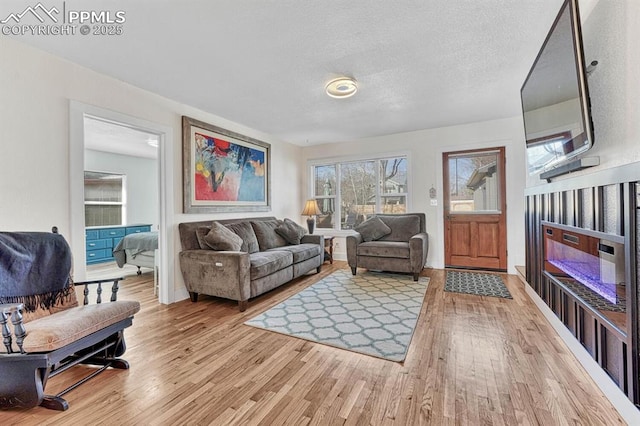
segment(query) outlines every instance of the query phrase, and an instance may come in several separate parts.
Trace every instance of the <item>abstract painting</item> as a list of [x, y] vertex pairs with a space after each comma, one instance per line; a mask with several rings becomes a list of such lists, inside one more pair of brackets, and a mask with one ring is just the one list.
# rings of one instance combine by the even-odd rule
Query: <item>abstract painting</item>
[[184, 213], [198, 213], [244, 211], [270, 211], [270, 144], [236, 133], [187, 117], [183, 115], [183, 157], [184, 179]]

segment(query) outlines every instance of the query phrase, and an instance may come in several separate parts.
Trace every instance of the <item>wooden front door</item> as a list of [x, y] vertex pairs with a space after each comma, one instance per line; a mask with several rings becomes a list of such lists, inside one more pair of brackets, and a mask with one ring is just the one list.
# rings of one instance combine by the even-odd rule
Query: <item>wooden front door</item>
[[505, 162], [504, 147], [488, 149], [443, 153], [444, 188], [445, 260], [445, 267], [453, 267], [507, 271], [507, 256], [506, 241]]

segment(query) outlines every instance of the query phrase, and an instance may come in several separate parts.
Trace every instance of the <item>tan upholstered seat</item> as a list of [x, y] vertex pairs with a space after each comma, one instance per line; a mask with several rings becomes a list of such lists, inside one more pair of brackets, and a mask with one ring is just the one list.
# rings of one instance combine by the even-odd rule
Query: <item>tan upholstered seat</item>
[[28, 353], [47, 352], [55, 350], [67, 345], [95, 332], [103, 329], [122, 320], [132, 316], [140, 310], [140, 304], [136, 301], [118, 301], [114, 302], [74, 307], [52, 315], [34, 320], [29, 322], [27, 327], [28, 333], [24, 341], [24, 351]]

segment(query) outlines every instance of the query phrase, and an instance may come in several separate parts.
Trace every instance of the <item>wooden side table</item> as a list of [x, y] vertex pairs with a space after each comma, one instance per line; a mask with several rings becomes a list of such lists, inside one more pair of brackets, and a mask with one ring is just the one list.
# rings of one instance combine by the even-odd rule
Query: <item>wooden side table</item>
[[325, 236], [324, 239], [324, 244], [325, 250], [324, 261], [325, 261], [329, 260], [330, 264], [333, 264], [333, 242], [335, 237], [333, 236]]

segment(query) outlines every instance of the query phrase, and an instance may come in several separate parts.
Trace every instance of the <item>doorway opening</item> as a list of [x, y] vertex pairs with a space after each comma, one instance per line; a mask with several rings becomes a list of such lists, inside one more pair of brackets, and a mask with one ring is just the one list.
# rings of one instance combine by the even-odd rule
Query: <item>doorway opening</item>
[[[173, 244], [172, 226], [173, 216], [171, 201], [165, 194], [173, 194], [172, 139], [173, 130], [169, 127], [71, 100], [70, 105], [70, 198], [71, 234], [69, 240], [74, 255], [74, 278], [79, 281], [88, 280], [87, 275], [94, 276], [99, 272], [88, 270], [102, 263], [91, 264], [86, 215], [92, 215], [91, 225], [96, 226], [96, 218], [103, 214], [95, 206], [102, 201], [94, 199], [85, 203], [85, 171], [93, 168], [94, 176], [109, 175], [129, 175], [124, 179], [129, 182], [136, 180], [137, 190], [127, 186], [121, 200], [111, 204], [106, 221], [120, 220], [125, 234], [134, 232], [157, 231], [157, 250], [151, 258], [153, 262], [143, 265], [140, 271], [153, 272], [158, 299], [163, 304], [172, 303], [176, 298], [174, 289], [169, 287], [169, 283], [173, 282], [174, 268], [169, 259], [169, 252]], [[107, 256], [118, 242], [120, 235], [110, 234], [111, 230], [102, 234], [93, 232], [91, 238], [102, 240], [98, 244], [109, 245], [102, 254]], [[154, 158], [145, 158], [137, 149], [143, 151], [155, 150]], [[127, 134], [129, 138], [118, 138], [113, 134]], [[96, 141], [107, 134], [110, 141]], [[123, 276], [123, 270], [116, 269], [116, 276]], [[142, 162], [147, 161], [147, 167], [136, 167]], [[121, 150], [130, 150], [114, 153], [118, 144]], [[105, 227], [118, 227], [110, 222]], [[133, 176], [143, 170], [142, 176]], [[101, 162], [105, 157], [109, 161]], [[133, 155], [131, 149], [138, 154]], [[139, 142], [132, 141], [132, 137]]]
[[148, 274], [155, 277], [159, 221], [158, 135], [117, 123], [90, 116], [84, 116], [84, 171], [85, 255], [88, 280], [110, 277]]

